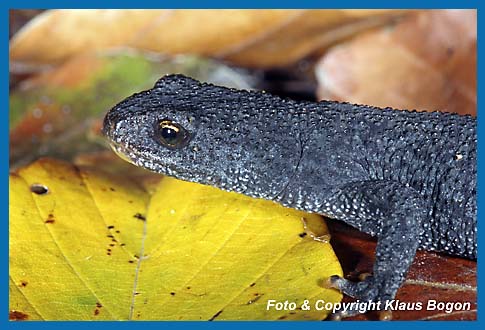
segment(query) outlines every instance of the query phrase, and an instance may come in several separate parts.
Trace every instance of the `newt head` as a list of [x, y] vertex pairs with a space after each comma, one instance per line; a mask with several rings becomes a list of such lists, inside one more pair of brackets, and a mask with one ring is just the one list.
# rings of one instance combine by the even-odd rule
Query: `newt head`
[[184, 180], [211, 185], [226, 190], [239, 192], [256, 197], [271, 198], [283, 190], [297, 165], [301, 154], [301, 147], [298, 142], [299, 134], [298, 127], [281, 116], [289, 116], [286, 112], [274, 110], [282, 108], [271, 106], [276, 102], [287, 102], [276, 97], [256, 92], [241, 91], [205, 84], [181, 75], [169, 75], [160, 79], [152, 89], [132, 95], [111, 109], [104, 118], [103, 133], [108, 139], [113, 150], [124, 159], [140, 167]]

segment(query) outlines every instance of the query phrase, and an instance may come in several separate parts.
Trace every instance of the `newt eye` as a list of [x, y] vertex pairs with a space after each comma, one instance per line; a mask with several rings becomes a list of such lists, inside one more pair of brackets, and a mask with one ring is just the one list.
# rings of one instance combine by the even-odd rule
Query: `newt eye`
[[187, 131], [180, 125], [170, 120], [161, 120], [158, 125], [158, 131], [157, 136], [161, 144], [167, 147], [172, 148], [180, 148], [186, 145], [189, 139], [189, 135]]

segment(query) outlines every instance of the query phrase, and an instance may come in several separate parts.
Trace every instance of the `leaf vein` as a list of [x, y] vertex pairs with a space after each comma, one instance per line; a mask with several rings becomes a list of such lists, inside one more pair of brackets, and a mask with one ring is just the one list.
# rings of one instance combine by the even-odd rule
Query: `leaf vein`
[[[91, 293], [97, 300], [99, 302], [104, 306], [106, 305], [104, 304], [103, 304], [101, 299], [97, 296], [93, 289], [91, 289], [74, 267], [73, 265], [67, 257], [55, 238], [49, 226], [44, 223], [45, 228], [46, 227], [47, 231], [51, 237], [53, 242], [58, 249], [61, 253], [60, 253], [62, 257], [65, 261], [67, 266], [73, 271], [74, 275], [78, 277], [81, 282]], [[32, 198], [33, 200], [39, 215], [39, 219], [42, 219], [42, 212], [35, 198]], [[109, 313], [110, 316], [114, 317], [114, 316], [111, 311], [107, 308], [104, 309]], [[22, 176], [22, 178], [26, 184], [27, 188], [29, 186], [26, 180]]]

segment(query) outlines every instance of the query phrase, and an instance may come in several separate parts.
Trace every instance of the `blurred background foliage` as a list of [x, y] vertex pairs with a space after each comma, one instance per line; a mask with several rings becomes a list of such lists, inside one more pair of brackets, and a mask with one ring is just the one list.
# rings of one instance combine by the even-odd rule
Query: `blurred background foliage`
[[11, 10], [10, 15], [10, 157], [12, 169], [43, 156], [51, 156], [81, 163], [116, 163], [120, 167], [125, 166], [108, 150], [100, 131], [103, 116], [110, 107], [135, 92], [151, 87], [158, 78], [167, 73], [182, 73], [200, 80], [243, 89], [262, 89], [280, 96], [303, 100], [329, 99], [403, 109], [450, 111], [474, 115], [476, 111], [476, 10], [466, 10], [174, 10]]

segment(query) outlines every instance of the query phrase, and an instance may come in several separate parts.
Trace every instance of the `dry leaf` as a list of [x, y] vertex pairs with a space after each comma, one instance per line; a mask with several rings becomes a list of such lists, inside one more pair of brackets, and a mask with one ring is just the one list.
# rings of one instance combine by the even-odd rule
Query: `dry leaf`
[[[133, 38], [150, 21], [164, 15], [165, 10], [49, 10], [36, 17], [15, 35], [10, 44], [10, 60], [35, 64], [42, 63], [51, 63], [83, 52], [95, 50], [104, 47], [118, 46]], [[34, 55], [37, 51], [38, 55]]]
[[331, 49], [321, 60], [316, 69], [316, 74], [319, 81], [319, 98], [330, 99], [374, 105], [382, 107], [390, 106], [400, 109], [439, 110], [469, 114], [476, 114], [476, 10], [429, 10], [405, 19], [394, 27], [362, 35], [347, 43]]
[[327, 311], [305, 310], [286, 311], [266, 310], [268, 299], [296, 301], [299, 305], [306, 299], [340, 302], [341, 294], [332, 289], [323, 289], [321, 283], [334, 274], [343, 274], [330, 245], [303, 235], [302, 216], [306, 219], [312, 231], [318, 235], [327, 235], [327, 229], [321, 217], [286, 208], [272, 202], [254, 199], [239, 194], [223, 192], [214, 188], [167, 178], [161, 179], [152, 195], [125, 176], [114, 176], [91, 170], [77, 168], [67, 163], [43, 159], [10, 175], [10, 207], [9, 230], [10, 311], [12, 319], [77, 320], [124, 320], [128, 319], [161, 320], [227, 320], [322, 319]]
[[123, 46], [143, 49], [165, 54], [197, 54], [221, 58], [242, 66], [264, 67], [288, 65], [315, 51], [322, 49], [337, 41], [355, 34], [365, 29], [381, 25], [396, 17], [403, 15], [403, 11], [393, 10], [222, 10], [50, 10], [38, 16], [22, 29], [10, 42], [10, 58], [13, 70], [27, 66], [54, 64], [63, 61], [77, 53]]
[[[392, 314], [393, 320], [477, 320], [477, 265], [476, 261], [462, 258], [449, 256], [427, 251], [418, 251], [406, 277], [405, 281], [398, 291], [395, 299], [410, 304], [422, 303], [423, 309], [394, 310]], [[358, 280], [358, 274], [372, 272], [376, 245], [376, 239], [339, 222], [329, 221], [328, 225], [332, 235], [332, 245], [341, 262], [344, 273], [348, 274], [347, 279]], [[429, 300], [434, 300], [438, 302], [448, 302], [470, 304], [470, 309], [459, 309], [456, 305], [454, 311], [426, 308]], [[350, 320], [378, 320], [379, 314], [371, 312], [363, 315], [361, 314], [350, 318]], [[345, 296], [343, 301], [350, 302], [354, 299]]]

